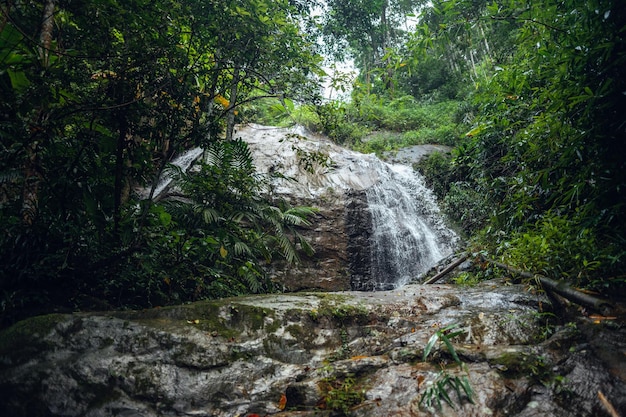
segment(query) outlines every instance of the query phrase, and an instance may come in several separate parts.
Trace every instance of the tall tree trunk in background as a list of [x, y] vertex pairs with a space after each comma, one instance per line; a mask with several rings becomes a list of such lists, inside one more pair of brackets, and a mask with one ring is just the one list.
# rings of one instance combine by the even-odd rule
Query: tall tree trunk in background
[[49, 67], [49, 58], [52, 41], [52, 36], [54, 24], [55, 0], [46, 0], [44, 7], [40, 36], [39, 52], [41, 61], [44, 68]]
[[[382, 43], [381, 47], [383, 56], [387, 55], [386, 50], [389, 46], [389, 42], [390, 36], [388, 24], [387, 19], [387, 15], [388, 1], [386, 0], [382, 3], [381, 17], [382, 39]], [[393, 70], [391, 61], [391, 57], [389, 56], [384, 63], [386, 67], [384, 78], [384, 82], [385, 90], [391, 93], [393, 97]]]
[[119, 131], [116, 149], [115, 175], [114, 182], [114, 211], [113, 215], [114, 225], [114, 232], [117, 236], [119, 229], [119, 224], [121, 220], [121, 212], [123, 188], [125, 161], [126, 139], [128, 132], [128, 124], [126, 119], [123, 114], [118, 114], [119, 124]]
[[[45, 133], [42, 126], [45, 122], [47, 118], [47, 110], [44, 103], [38, 110], [36, 120], [33, 120], [30, 127], [30, 137], [28, 145], [26, 147], [26, 158], [24, 168], [24, 186], [22, 194], [22, 218], [24, 223], [31, 226], [37, 215], [37, 211], [39, 195], [39, 187], [41, 180], [41, 176], [38, 169], [38, 158], [39, 142], [44, 139]], [[39, 38], [40, 42], [38, 50], [40, 55], [41, 64], [44, 69], [48, 68], [50, 51], [53, 37], [54, 19], [55, 4], [54, 0], [47, 0], [44, 6]], [[2, 10], [8, 12], [8, 5], [6, 10]]]
[[226, 140], [229, 141], [233, 139], [233, 135], [235, 122], [235, 107], [237, 98], [238, 90], [238, 86], [240, 79], [240, 67], [237, 65], [235, 65], [233, 77], [230, 94], [230, 99], [228, 109], [227, 117]]
[[479, 21], [477, 25], [480, 31], [485, 47], [485, 53], [491, 62], [492, 61], [491, 50], [489, 46], [488, 40], [483, 29], [483, 27]]

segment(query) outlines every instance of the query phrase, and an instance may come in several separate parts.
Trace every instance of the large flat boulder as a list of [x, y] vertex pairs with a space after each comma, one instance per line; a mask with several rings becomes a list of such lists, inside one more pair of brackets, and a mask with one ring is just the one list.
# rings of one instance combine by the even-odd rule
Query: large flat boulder
[[[608, 351], [623, 355], [624, 329], [583, 318], [565, 325], [554, 322], [547, 300], [524, 287], [495, 281], [472, 287], [410, 285], [393, 291], [274, 294], [240, 297], [151, 310], [44, 316], [26, 320], [0, 332], [0, 415], [5, 416], [262, 416], [308, 416], [331, 415], [381, 416], [442, 415], [451, 416], [578, 416], [605, 415], [599, 391], [623, 414], [626, 409], [626, 387], [618, 369], [606, 366], [602, 358]], [[460, 334], [450, 340], [452, 352], [442, 343], [433, 343], [426, 362], [421, 358], [433, 335], [454, 323]], [[460, 398], [443, 377], [456, 382], [467, 379], [473, 391], [472, 403], [462, 389]], [[451, 405], [437, 387], [442, 383]]]

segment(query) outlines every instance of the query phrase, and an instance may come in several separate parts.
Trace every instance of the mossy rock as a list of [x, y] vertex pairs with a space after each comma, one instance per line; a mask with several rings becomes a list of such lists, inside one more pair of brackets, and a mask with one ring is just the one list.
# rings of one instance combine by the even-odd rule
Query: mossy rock
[[489, 361], [493, 364], [505, 375], [512, 378], [523, 377], [528, 377], [534, 380], [542, 381], [550, 377], [551, 373], [550, 365], [545, 357], [526, 351], [507, 351]]
[[0, 369], [9, 366], [14, 366], [22, 363], [26, 361], [37, 353], [45, 350], [50, 347], [50, 343], [46, 341], [46, 336], [51, 333], [56, 326], [60, 323], [67, 320], [70, 316], [62, 314], [52, 314], [40, 316], [32, 317], [19, 322], [8, 328], [0, 331]]

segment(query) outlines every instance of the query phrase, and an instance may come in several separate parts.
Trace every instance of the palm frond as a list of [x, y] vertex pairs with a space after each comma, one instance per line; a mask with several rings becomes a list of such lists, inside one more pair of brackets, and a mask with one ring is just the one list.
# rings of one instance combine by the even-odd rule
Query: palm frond
[[306, 255], [310, 256], [314, 254], [315, 250], [308, 240], [305, 237], [298, 233], [297, 232], [295, 237], [301, 248], [304, 252]]
[[249, 170], [254, 167], [252, 165], [253, 158], [251, 152], [247, 143], [240, 138], [236, 138], [229, 143], [231, 152], [231, 156], [232, 166], [242, 170]]
[[236, 256], [248, 255], [252, 255], [252, 251], [250, 247], [245, 243], [242, 241], [237, 241], [233, 246], [233, 250]]
[[205, 153], [205, 163], [210, 166], [221, 166], [224, 160], [225, 153], [225, 149], [222, 141], [217, 141], [212, 143], [209, 147], [206, 148]]
[[21, 171], [17, 170], [10, 170], [8, 171], [0, 172], [0, 184], [17, 182], [19, 179], [23, 177], [23, 173]]
[[220, 213], [214, 209], [209, 207], [202, 207], [202, 212], [201, 210], [203, 221], [207, 224], [215, 224], [219, 222], [220, 218]]
[[293, 264], [297, 263], [299, 260], [296, 249], [293, 244], [284, 233], [276, 236], [277, 242], [280, 249], [281, 253], [288, 263]]
[[299, 226], [309, 226], [311, 223], [305, 218], [304, 218], [292, 213], [284, 213], [283, 220], [284, 223], [288, 225]]

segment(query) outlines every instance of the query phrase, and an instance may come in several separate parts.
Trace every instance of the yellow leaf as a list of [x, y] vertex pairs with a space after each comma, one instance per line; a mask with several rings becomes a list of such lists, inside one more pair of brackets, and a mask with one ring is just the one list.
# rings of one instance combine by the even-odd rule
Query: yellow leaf
[[171, 285], [171, 279], [169, 277], [165, 277], [163, 280], [168, 286]]
[[228, 253], [228, 252], [222, 245], [220, 248], [220, 256], [221, 254], [222, 258], [226, 258], [226, 257]]
[[217, 95], [214, 100], [223, 107], [226, 108], [229, 106], [229, 100], [224, 97], [220, 95]]

